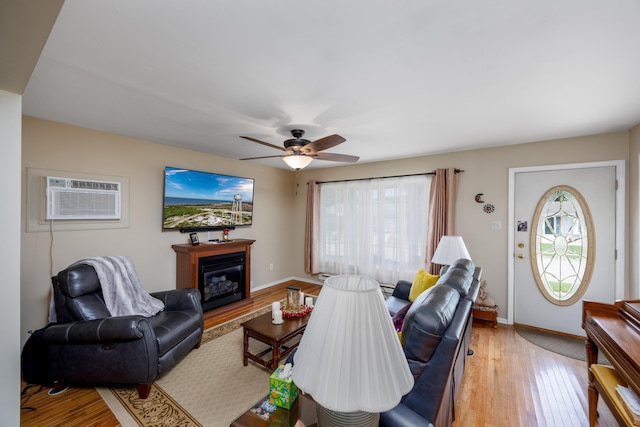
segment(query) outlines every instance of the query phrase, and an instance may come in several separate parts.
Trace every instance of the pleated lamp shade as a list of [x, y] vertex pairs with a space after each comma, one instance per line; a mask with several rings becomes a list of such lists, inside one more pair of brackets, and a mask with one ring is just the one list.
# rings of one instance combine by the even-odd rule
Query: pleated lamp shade
[[431, 262], [435, 264], [444, 265], [448, 266], [459, 259], [467, 259], [471, 260], [471, 258], [464, 242], [461, 236], [448, 236], [444, 235], [440, 240], [432, 258]]
[[332, 276], [326, 280], [318, 298], [294, 358], [293, 379], [298, 388], [307, 393], [320, 405], [332, 411], [343, 412], [361, 411], [375, 413], [383, 412], [397, 406], [402, 396], [410, 391], [414, 383], [408, 364], [377, 281], [366, 277], [350, 275]]

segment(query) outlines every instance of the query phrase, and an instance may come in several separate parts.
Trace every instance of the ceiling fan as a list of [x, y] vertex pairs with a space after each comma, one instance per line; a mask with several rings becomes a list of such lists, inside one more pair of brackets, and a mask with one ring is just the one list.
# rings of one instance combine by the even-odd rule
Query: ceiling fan
[[336, 134], [321, 138], [312, 142], [302, 137], [306, 131], [298, 129], [290, 130], [294, 138], [284, 141], [284, 147], [280, 147], [251, 137], [241, 136], [241, 138], [251, 141], [286, 152], [286, 154], [245, 158], [239, 160], [249, 160], [280, 157], [292, 168], [298, 170], [307, 166], [313, 159], [342, 162], [357, 162], [360, 157], [356, 156], [332, 153], [320, 153], [324, 150], [338, 145], [346, 141], [344, 138]]

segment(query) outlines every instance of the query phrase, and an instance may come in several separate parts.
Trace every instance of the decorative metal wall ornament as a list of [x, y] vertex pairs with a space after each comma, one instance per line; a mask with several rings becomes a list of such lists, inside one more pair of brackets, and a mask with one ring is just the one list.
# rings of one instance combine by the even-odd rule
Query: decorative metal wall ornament
[[495, 210], [495, 208], [493, 204], [488, 203], [483, 206], [483, 210], [484, 212], [489, 214], [494, 212]]

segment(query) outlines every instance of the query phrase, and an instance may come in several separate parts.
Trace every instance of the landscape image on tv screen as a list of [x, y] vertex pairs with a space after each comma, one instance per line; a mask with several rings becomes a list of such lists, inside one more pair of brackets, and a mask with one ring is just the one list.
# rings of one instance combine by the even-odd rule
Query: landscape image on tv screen
[[166, 167], [164, 185], [163, 224], [163, 230], [198, 229], [210, 229], [228, 226], [244, 226], [252, 224], [253, 214], [253, 199], [254, 179], [170, 167]]

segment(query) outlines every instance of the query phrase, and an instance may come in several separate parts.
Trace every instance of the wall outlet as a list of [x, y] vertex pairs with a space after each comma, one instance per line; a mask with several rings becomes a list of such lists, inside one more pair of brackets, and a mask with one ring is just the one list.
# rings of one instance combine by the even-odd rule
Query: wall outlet
[[273, 270], [274, 269], [274, 265], [275, 264], [271, 263], [269, 265], [269, 270]]
[[491, 224], [491, 229], [494, 230], [498, 230], [502, 229], [502, 225], [501, 221], [492, 221]]

